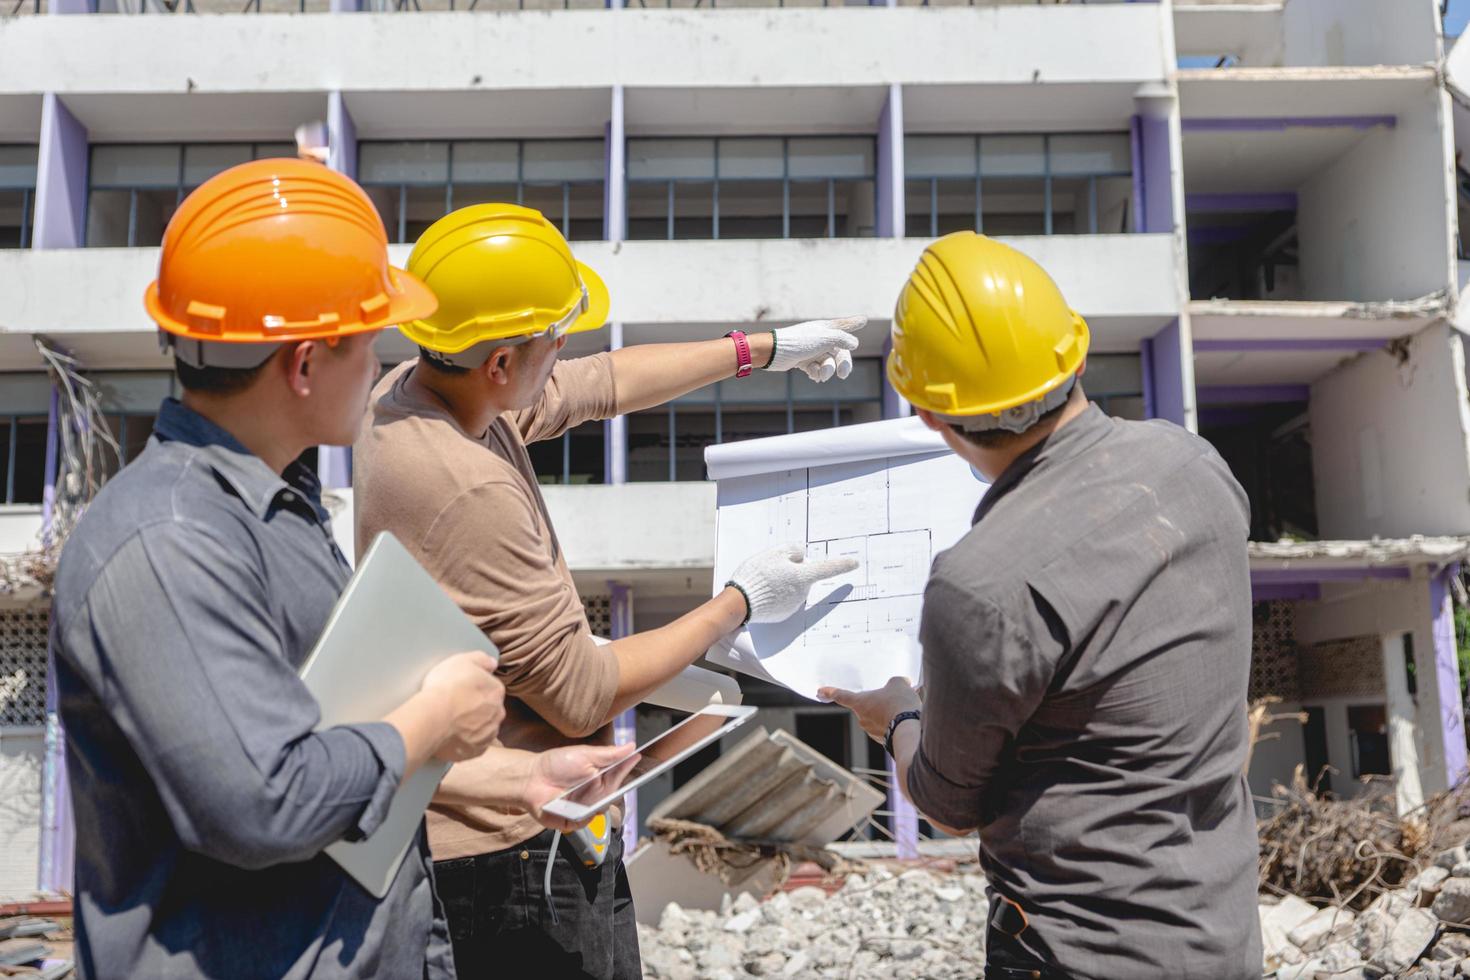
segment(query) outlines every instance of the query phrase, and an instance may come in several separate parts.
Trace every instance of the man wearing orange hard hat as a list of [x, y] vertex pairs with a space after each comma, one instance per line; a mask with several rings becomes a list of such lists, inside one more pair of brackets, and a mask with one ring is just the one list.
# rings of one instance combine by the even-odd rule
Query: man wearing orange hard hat
[[[378, 722], [316, 729], [321, 713], [298, 674], [350, 573], [335, 545], [315, 477], [296, 460], [310, 446], [351, 443], [379, 367], [372, 342], [382, 328], [434, 312], [437, 300], [421, 281], [388, 265], [384, 227], [368, 198], [352, 181], [312, 162], [274, 158], [237, 166], [207, 181], [184, 201], [166, 230], [158, 274], [144, 301], [175, 361], [183, 397], [163, 403], [148, 448], [103, 488], [65, 544], [56, 578], [51, 637], [77, 829], [75, 913], [77, 961], [83, 977], [454, 977], [447, 928], [435, 898], [425, 835], [379, 901], [321, 852], [336, 840], [364, 838], [381, 825], [398, 785], [429, 760], [480, 758], [503, 718], [503, 689], [482, 652], [452, 656], [431, 671], [419, 692]], [[503, 751], [480, 789], [485, 802], [530, 810], [617, 758], [618, 750], [577, 748], [539, 756]]]
[[1248, 749], [1246, 697], [1251, 645], [1247, 501], [1224, 462], [1207, 442], [1169, 423], [1114, 420], [1086, 400], [1082, 384], [1091, 333], [1046, 272], [1014, 248], [972, 232], [945, 235], [926, 249], [897, 301], [888, 374], [895, 388], [956, 453], [991, 482], [967, 535], [933, 562], [921, 619], [923, 697], [901, 677], [872, 693], [827, 689], [821, 694], [854, 710], [863, 728], [893, 756], [904, 792], [937, 826], [979, 832], [981, 861], [992, 888], [986, 940], [986, 980], [1093, 978], [1245, 980], [1261, 976], [1254, 814], [1243, 771]]

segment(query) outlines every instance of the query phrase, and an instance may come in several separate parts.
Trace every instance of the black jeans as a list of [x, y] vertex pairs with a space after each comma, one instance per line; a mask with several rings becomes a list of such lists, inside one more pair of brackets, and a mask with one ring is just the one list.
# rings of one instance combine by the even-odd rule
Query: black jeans
[[542, 888], [553, 831], [549, 831], [506, 851], [435, 863], [436, 888], [447, 916], [459, 980], [516, 977], [550, 980], [585, 978], [592, 980], [640, 980], [642, 975], [634, 908], [622, 856], [622, 838], [617, 835], [601, 868], [584, 869], [564, 841], [560, 845], [552, 875], [551, 896], [557, 915], [554, 923]]

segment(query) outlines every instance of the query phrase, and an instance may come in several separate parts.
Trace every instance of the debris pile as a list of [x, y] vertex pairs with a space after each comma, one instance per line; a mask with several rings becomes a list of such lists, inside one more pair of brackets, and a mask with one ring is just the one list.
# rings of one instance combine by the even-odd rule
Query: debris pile
[[830, 896], [820, 887], [807, 886], [776, 894], [761, 903], [745, 893], [718, 912], [684, 909], [672, 903], [665, 907], [657, 927], [639, 926], [645, 975], [654, 980], [734, 980], [749, 977], [923, 978], [972, 980], [983, 972], [982, 940], [988, 911], [984, 877], [977, 872], [945, 874], [915, 868], [897, 874], [876, 865], [866, 874], [853, 874]]
[[60, 958], [57, 953], [69, 953], [71, 940], [70, 929], [57, 920], [22, 914], [0, 916], [0, 977], [17, 977], [29, 980], [61, 980], [74, 975], [73, 963], [68, 959]]

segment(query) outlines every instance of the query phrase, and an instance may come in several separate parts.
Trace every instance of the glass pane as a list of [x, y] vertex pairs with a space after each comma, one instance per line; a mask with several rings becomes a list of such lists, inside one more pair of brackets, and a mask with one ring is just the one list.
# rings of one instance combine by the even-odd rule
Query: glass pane
[[1098, 220], [1096, 232], [1104, 234], [1126, 233], [1132, 231], [1133, 182], [1131, 176], [1099, 178], [1095, 179], [1098, 204]]
[[788, 141], [788, 164], [790, 177], [871, 177], [874, 172], [874, 140], [868, 137], [851, 138], [793, 138]]
[[986, 177], [982, 184], [982, 220], [985, 233], [991, 235], [1040, 235], [1045, 233], [1045, 180], [1041, 178], [1022, 179], [1018, 178], [1003, 179]]
[[94, 372], [88, 375], [97, 387], [100, 403], [106, 411], [131, 414], [155, 412], [164, 398], [168, 397], [172, 390], [172, 374], [167, 372], [126, 371], [122, 372]]
[[667, 481], [669, 473], [669, 457], [670, 439], [667, 410], [662, 408], [651, 412], [634, 413], [627, 416], [627, 439], [628, 443], [627, 466], [627, 476], [630, 482], [650, 482]]
[[863, 357], [854, 360], [852, 373], [845, 379], [832, 379], [824, 383], [814, 382], [801, 371], [791, 372], [793, 401], [803, 402], [815, 401], [830, 402], [834, 400], [849, 401], [864, 399], [881, 399], [880, 375], [883, 362], [881, 358]]
[[1045, 171], [1043, 136], [982, 136], [980, 142], [980, 166], [982, 174], [987, 177], [1012, 175], [1021, 176], [1043, 175]]
[[834, 196], [836, 212], [836, 234], [840, 237], [873, 237], [876, 233], [876, 186], [873, 180], [834, 181]]
[[714, 139], [633, 139], [627, 141], [627, 174], [630, 179], [651, 178], [714, 178]]
[[540, 212], [565, 235], [566, 229], [563, 223], [564, 215], [563, 184], [545, 185], [526, 184], [523, 189], [523, 204]]
[[674, 201], [674, 239], [708, 239], [713, 237], [714, 181], [676, 181]]
[[905, 234], [909, 237], [933, 237], [936, 233], [934, 219], [935, 211], [931, 197], [931, 181], [927, 179], [912, 180], [905, 180]]
[[90, 246], [128, 246], [129, 216], [131, 192], [124, 190], [102, 190], [90, 192], [88, 207], [86, 244]]
[[402, 242], [399, 226], [398, 213], [399, 187], [369, 187], [363, 188], [376, 208], [384, 223], [387, 237], [390, 242]]
[[17, 431], [16, 460], [13, 503], [42, 504], [45, 481], [45, 468], [47, 421], [46, 417], [18, 419]]
[[230, 167], [252, 160], [252, 147], [248, 144], [203, 144], [184, 146], [184, 186], [188, 188], [196, 187], [215, 175]]
[[448, 144], [443, 142], [362, 143], [359, 149], [359, 181], [363, 183], [445, 183], [448, 179]]
[[101, 145], [93, 147], [89, 182], [91, 187], [174, 187], [178, 186], [181, 147], [173, 144], [153, 145]]
[[295, 142], [281, 142], [277, 143], [264, 143], [256, 144], [253, 155], [253, 159], [288, 158], [293, 158], [297, 156], [297, 148]]
[[36, 146], [22, 145], [0, 145], [0, 188], [34, 188], [36, 181], [38, 151]]
[[568, 444], [559, 438], [532, 443], [527, 448], [539, 482], [543, 484], [562, 484], [565, 468], [569, 484], [600, 484], [604, 482], [605, 453], [605, 427], [602, 421], [584, 423], [570, 430]]
[[605, 189], [603, 181], [593, 183], [572, 184], [569, 190], [571, 213], [569, 239], [581, 241], [605, 239], [604, 219], [605, 207]]
[[732, 178], [779, 178], [783, 176], [782, 140], [778, 139], [722, 139], [719, 144], [719, 174], [721, 179]]
[[8, 417], [0, 417], [0, 504], [8, 503], [6, 496], [6, 491], [9, 466], [9, 445], [13, 435]]
[[627, 187], [627, 238], [631, 240], [663, 240], [671, 237], [668, 226], [668, 183], [663, 181], [630, 183]]
[[26, 190], [0, 190], [0, 248], [18, 248], [29, 242], [29, 226], [31, 219], [31, 209], [30, 196], [33, 192]]
[[1052, 174], [1118, 174], [1131, 172], [1131, 159], [1130, 138], [1128, 134], [1079, 134], [1053, 136], [1050, 141], [1051, 167]]
[[724, 442], [734, 442], [786, 433], [788, 429], [785, 408], [778, 410], [747, 410], [734, 412], [726, 411], [722, 413], [722, 437]]
[[[518, 179], [518, 145], [511, 141], [483, 142], [455, 142], [452, 165], [452, 180], [457, 184], [462, 182], [483, 184], [506, 183], [514, 184]], [[456, 189], [456, 203], [460, 196]]]
[[1143, 386], [1140, 356], [1132, 354], [1094, 354], [1088, 356], [1085, 388], [1089, 396], [1094, 398], [1113, 395], [1135, 395], [1141, 393]]
[[602, 180], [607, 168], [602, 140], [559, 140], [554, 141], [529, 141], [524, 144], [524, 180], [555, 180], [559, 181]]
[[756, 403], [772, 403], [783, 406], [787, 400], [786, 373], [756, 371], [746, 378], [720, 383], [720, 397], [725, 406]]
[[[838, 233], [835, 225], [836, 219], [834, 214], [833, 226], [829, 228], [829, 213], [828, 181], [791, 181], [789, 191], [790, 211], [789, 234], [791, 238], [816, 238], [834, 236]], [[834, 210], [836, 206], [834, 187], [834, 200], [829, 202]]]
[[905, 139], [904, 165], [906, 173], [913, 177], [970, 176], [976, 174], [976, 139], [969, 136], [910, 136]]
[[782, 238], [782, 221], [783, 199], [781, 180], [726, 180], [721, 178], [719, 190], [719, 238], [735, 239]]
[[405, 241], [414, 241], [435, 221], [445, 215], [446, 189], [444, 185], [432, 186], [411, 186], [406, 188], [406, 228]]
[[1052, 178], [1053, 234], [1085, 234], [1091, 231], [1096, 203], [1094, 196], [1095, 188], [1091, 179], [1083, 177]]
[[179, 202], [178, 191], [172, 190], [142, 190], [134, 192], [136, 201], [133, 231], [130, 243], [134, 248], [161, 245], [164, 231]]

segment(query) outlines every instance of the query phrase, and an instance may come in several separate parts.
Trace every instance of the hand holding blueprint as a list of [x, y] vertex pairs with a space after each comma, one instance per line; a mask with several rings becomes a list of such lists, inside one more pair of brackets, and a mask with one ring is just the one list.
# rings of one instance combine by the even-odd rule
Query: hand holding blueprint
[[906, 418], [709, 447], [705, 454], [710, 478], [718, 481], [715, 583], [717, 592], [744, 558], [765, 548], [791, 543], [805, 545], [809, 557], [852, 557], [860, 563], [854, 572], [817, 584], [809, 594], [804, 608], [782, 623], [750, 625], [709, 650], [712, 662], [783, 685], [812, 699], [821, 685], [860, 691], [879, 687], [894, 675], [919, 680], [921, 660], [918, 631], [923, 591], [934, 555], [955, 543], [966, 531], [986, 485], [917, 418]]

